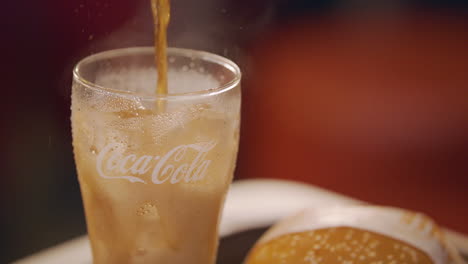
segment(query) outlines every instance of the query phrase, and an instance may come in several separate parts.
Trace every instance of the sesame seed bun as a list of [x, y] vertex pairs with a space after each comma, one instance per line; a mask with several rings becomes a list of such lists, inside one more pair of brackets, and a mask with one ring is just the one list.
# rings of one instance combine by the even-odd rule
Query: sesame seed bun
[[405, 263], [410, 264], [462, 264], [462, 260], [445, 240], [444, 235], [431, 219], [421, 214], [394, 208], [367, 206], [356, 206], [354, 207], [342, 207], [307, 210], [302, 212], [279, 223], [262, 236], [247, 257], [245, 264], [259, 264], [292, 263], [296, 264], [309, 263], [334, 264], [389, 264]]

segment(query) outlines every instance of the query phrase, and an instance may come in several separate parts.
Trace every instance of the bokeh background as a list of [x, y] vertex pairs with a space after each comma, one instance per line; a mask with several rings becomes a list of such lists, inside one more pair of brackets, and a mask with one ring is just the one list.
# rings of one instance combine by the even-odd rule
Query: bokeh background
[[[444, 225], [468, 234], [468, 4], [465, 0], [385, 1], [361, 0], [172, 0], [172, 21], [169, 34], [169, 45], [211, 51], [235, 60], [244, 71], [242, 136], [236, 178], [286, 178], [310, 183], [371, 202], [408, 208], [424, 212]], [[2, 1], [1, 76], [1, 177], [0, 222], [1, 242], [0, 263], [6, 263], [86, 233], [85, 224], [72, 153], [69, 115], [72, 67], [80, 58], [107, 49], [152, 44], [152, 26], [149, 0], [44, 0]]]

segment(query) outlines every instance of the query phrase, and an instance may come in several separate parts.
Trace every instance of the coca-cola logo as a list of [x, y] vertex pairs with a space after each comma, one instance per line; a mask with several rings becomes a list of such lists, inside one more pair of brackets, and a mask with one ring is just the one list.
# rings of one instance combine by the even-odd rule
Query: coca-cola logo
[[[117, 143], [112, 143], [104, 147], [99, 153], [97, 157], [96, 169], [100, 177], [107, 179], [124, 179], [133, 183], [138, 182], [146, 184], [148, 182], [141, 177], [147, 175], [151, 170], [151, 181], [155, 184], [162, 184], [166, 182], [173, 184], [181, 182], [196, 182], [202, 180], [206, 175], [208, 168], [212, 161], [206, 159], [207, 153], [217, 145], [216, 141], [205, 142], [178, 146], [160, 156], [143, 155], [139, 156], [133, 154], [123, 155], [123, 151], [121, 145]], [[187, 156], [194, 157], [188, 161]]]

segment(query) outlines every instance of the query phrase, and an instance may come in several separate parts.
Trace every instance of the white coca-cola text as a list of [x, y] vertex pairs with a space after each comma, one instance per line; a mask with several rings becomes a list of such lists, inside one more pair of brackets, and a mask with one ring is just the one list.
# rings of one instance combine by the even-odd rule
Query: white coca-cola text
[[[178, 146], [161, 156], [157, 156], [145, 155], [139, 156], [132, 154], [124, 156], [121, 145], [117, 143], [112, 143], [104, 147], [99, 153], [97, 157], [96, 169], [100, 177], [107, 179], [124, 179], [133, 183], [138, 182], [146, 184], [148, 182], [142, 177], [152, 170], [151, 177], [151, 181], [155, 184], [161, 184], [167, 182], [174, 184], [181, 182], [194, 182], [202, 180], [206, 175], [208, 168], [212, 161], [206, 159], [207, 153], [216, 146], [216, 141], [205, 142]], [[191, 157], [195, 157], [190, 161], [185, 158], [190, 154]]]

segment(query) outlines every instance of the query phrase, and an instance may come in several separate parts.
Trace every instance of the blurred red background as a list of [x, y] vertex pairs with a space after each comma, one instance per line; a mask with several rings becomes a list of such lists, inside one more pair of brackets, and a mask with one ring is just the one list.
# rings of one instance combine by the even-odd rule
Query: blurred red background
[[[244, 73], [242, 137], [236, 178], [286, 178], [310, 183], [374, 203], [398, 206], [425, 212], [444, 225], [468, 234], [468, 83], [468, 5], [463, 1], [285, 1], [207, 0], [193, 1], [174, 0], [169, 45], [207, 50], [226, 56], [239, 63]], [[3, 3], [2, 18], [6, 33], [0, 45], [5, 62], [1, 64], [3, 93], [2, 114], [1, 209], [4, 213], [0, 223], [2, 246], [0, 262], [7, 262], [85, 233], [85, 225], [72, 154], [69, 115], [71, 72], [73, 65], [84, 56], [107, 49], [152, 44], [151, 14], [148, 1], [103, 0], [99, 1], [77, 0], [62, 1], [47, 0], [43, 1], [20, 1]]]
[[240, 177], [286, 178], [307, 182], [374, 203], [397, 206], [422, 211], [436, 218], [440, 223], [468, 233], [468, 95], [468, 24], [466, 19], [430, 13], [411, 13], [398, 16], [365, 17], [352, 15], [301, 20], [280, 28], [255, 45], [253, 52], [253, 75], [244, 87], [244, 134], [238, 172]]

